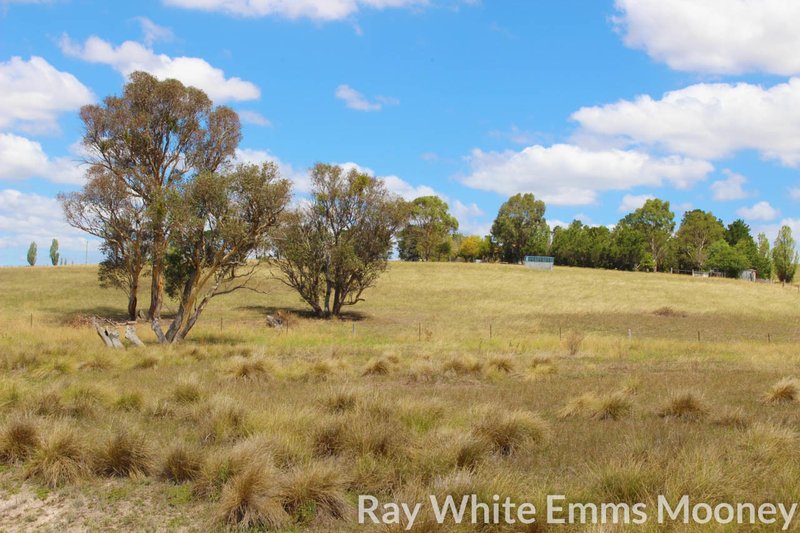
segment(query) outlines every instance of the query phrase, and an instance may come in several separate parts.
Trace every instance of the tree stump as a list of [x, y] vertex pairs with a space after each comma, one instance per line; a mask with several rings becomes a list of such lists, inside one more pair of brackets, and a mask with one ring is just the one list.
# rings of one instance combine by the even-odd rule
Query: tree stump
[[144, 347], [145, 345], [138, 337], [135, 327], [135, 322], [134, 324], [128, 323], [125, 329], [125, 338], [131, 342], [138, 347]]
[[266, 324], [270, 327], [277, 329], [281, 329], [281, 328], [285, 327], [285, 322], [280, 316], [266, 315]]
[[101, 325], [96, 318], [92, 318], [92, 323], [97, 333], [106, 345], [108, 347], [116, 349], [125, 349], [120, 339], [119, 333], [116, 328], [109, 327], [105, 325]]

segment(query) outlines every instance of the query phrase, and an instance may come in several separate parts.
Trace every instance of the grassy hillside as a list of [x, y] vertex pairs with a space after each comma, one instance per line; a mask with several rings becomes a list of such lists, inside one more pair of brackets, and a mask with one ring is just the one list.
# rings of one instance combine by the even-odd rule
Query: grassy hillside
[[[431, 494], [478, 494], [488, 502], [494, 493], [540, 504], [548, 493], [566, 494], [573, 501], [651, 501], [660, 493], [672, 498], [685, 494], [706, 501], [799, 500], [797, 382], [786, 381], [769, 396], [775, 383], [798, 374], [800, 295], [797, 288], [714, 279], [562, 268], [548, 274], [506, 265], [395, 264], [345, 320], [322, 321], [308, 318], [298, 297], [264, 271], [253, 290], [216, 298], [184, 345], [157, 347], [145, 323], [138, 329], [148, 348], [109, 352], [83, 318], [89, 315], [122, 317], [126, 300], [121, 293], [97, 288], [94, 267], [0, 269], [0, 515], [8, 529], [52, 528], [205, 530], [248, 525], [291, 531], [339, 531], [372, 530], [353, 523], [358, 493], [409, 502]], [[266, 328], [263, 316], [280, 309], [294, 313], [288, 332]], [[415, 531], [435, 531], [431, 515], [417, 520]]]

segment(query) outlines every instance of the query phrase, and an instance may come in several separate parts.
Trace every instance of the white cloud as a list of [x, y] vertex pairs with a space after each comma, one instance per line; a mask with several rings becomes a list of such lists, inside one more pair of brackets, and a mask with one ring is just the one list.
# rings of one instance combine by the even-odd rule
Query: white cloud
[[789, 195], [792, 200], [800, 200], [800, 187], [793, 187], [789, 189]]
[[641, 207], [645, 204], [647, 200], [656, 198], [652, 195], [637, 195], [625, 194], [618, 208], [619, 212], [631, 212]]
[[541, 134], [520, 129], [516, 125], [512, 125], [508, 130], [493, 130], [489, 132], [489, 136], [496, 138], [510, 141], [515, 144], [524, 145], [529, 145], [533, 144], [543, 136]]
[[414, 186], [402, 179], [394, 175], [387, 176], [381, 176], [388, 190], [400, 196], [406, 200], [412, 200], [418, 197], [425, 196], [441, 196], [432, 188], [426, 185]]
[[38, 132], [58, 129], [57, 122], [58, 115], [64, 112], [75, 110], [95, 100], [92, 92], [71, 74], [57, 70], [41, 57], [33, 56], [30, 60], [26, 61], [19, 57], [12, 57], [8, 62], [0, 62], [0, 128], [18, 127], [23, 130]]
[[430, 152], [425, 152], [421, 154], [421, 160], [429, 162], [436, 161], [440, 159], [440, 157], [436, 152], [432, 152], [428, 151]]
[[147, 17], [136, 17], [135, 19], [140, 25], [143, 35], [145, 44], [149, 46], [158, 41], [170, 41], [174, 38], [174, 34], [170, 28], [158, 25]]
[[762, 201], [755, 204], [751, 207], [743, 207], [737, 210], [737, 214], [742, 217], [749, 220], [753, 220], [768, 221], [776, 219], [780, 215], [780, 211], [774, 208], [766, 201]]
[[625, 190], [638, 186], [659, 186], [666, 182], [680, 188], [685, 188], [706, 177], [714, 168], [707, 162], [674, 156], [662, 158], [655, 158], [642, 152], [618, 150], [591, 151], [574, 145], [560, 144], [547, 147], [534, 145], [520, 151], [488, 152], [474, 149], [469, 159], [473, 172], [463, 179], [463, 183], [473, 188], [492, 191], [508, 196], [522, 192], [532, 192], [547, 203], [557, 205], [582, 205], [595, 203], [598, 191], [613, 190]]
[[335, 94], [336, 98], [343, 101], [348, 108], [360, 111], [369, 112], [381, 110], [385, 106], [399, 105], [399, 100], [389, 97], [377, 96], [372, 102], [360, 92], [345, 84], [337, 87]]
[[272, 127], [272, 124], [270, 120], [258, 112], [250, 110], [238, 110], [237, 112], [242, 122], [266, 127]]
[[727, 201], [744, 199], [750, 195], [741, 187], [747, 182], [746, 178], [740, 174], [735, 173], [728, 169], [724, 169], [723, 172], [728, 178], [714, 182], [709, 186], [713, 194], [713, 199], [717, 201]]
[[633, 146], [646, 145], [698, 158], [714, 159], [726, 157], [742, 150], [756, 150], [765, 158], [778, 160], [785, 165], [800, 166], [800, 78], [793, 78], [786, 82], [767, 88], [751, 84], [702, 83], [666, 93], [658, 101], [645, 94], [632, 101], [624, 100], [608, 105], [581, 108], [571, 116], [583, 128], [579, 134], [619, 138]]
[[[20, 247], [29, 245], [31, 241], [36, 241], [40, 250], [40, 257], [53, 238], [58, 238], [60, 249], [84, 251], [88, 235], [68, 225], [64, 219], [62, 209], [56, 199], [35, 194], [24, 193], [11, 189], [0, 190], [0, 248]], [[96, 240], [90, 244], [90, 250], [96, 250]]]
[[177, 7], [207, 11], [223, 12], [231, 15], [251, 17], [276, 16], [291, 19], [307, 18], [320, 21], [332, 21], [345, 19], [357, 13], [362, 7], [376, 9], [414, 7], [427, 6], [428, 0], [163, 0], [165, 4]]
[[0, 132], [0, 181], [16, 181], [34, 178], [43, 178], [55, 183], [82, 185], [84, 181], [84, 174], [80, 161], [75, 158], [66, 157], [50, 158], [39, 143], [17, 135]]
[[800, 33], [796, 30], [800, 18], [800, 3], [793, 0], [617, 0], [615, 5], [621, 14], [614, 19], [628, 46], [644, 49], [653, 59], [663, 62], [677, 70], [721, 74], [739, 74], [747, 72], [762, 72], [781, 75], [800, 74]]
[[789, 226], [795, 239], [797, 239], [800, 234], [800, 218], [782, 218], [779, 222], [761, 225], [753, 228], [753, 235], [764, 232], [772, 244], [782, 226]]
[[218, 102], [254, 100], [260, 98], [260, 89], [252, 83], [236, 77], [226, 77], [222, 70], [214, 67], [201, 58], [189, 57], [170, 57], [164, 54], [157, 54], [151, 49], [135, 41], [126, 41], [117, 47], [95, 36], [88, 38], [83, 45], [74, 42], [65, 34], [60, 43], [62, 51], [66, 54], [90, 62], [110, 65], [125, 76], [139, 70], [148, 72], [160, 79], [173, 78], [185, 84], [199, 88], [206, 92], [211, 99]]
[[283, 161], [266, 151], [253, 149], [241, 148], [236, 148], [235, 162], [242, 163], [262, 164], [265, 162], [273, 162], [278, 166], [282, 176], [291, 181], [295, 192], [306, 193], [310, 191], [310, 178], [308, 172], [299, 170], [295, 168], [290, 164]]

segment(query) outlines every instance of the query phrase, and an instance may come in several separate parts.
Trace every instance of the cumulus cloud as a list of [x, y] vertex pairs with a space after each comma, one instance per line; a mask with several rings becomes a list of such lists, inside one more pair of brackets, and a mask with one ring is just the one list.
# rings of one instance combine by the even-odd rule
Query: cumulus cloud
[[656, 198], [652, 195], [637, 195], [625, 194], [618, 208], [619, 212], [632, 212], [641, 207], [645, 204], [647, 200]]
[[16, 181], [34, 178], [43, 178], [55, 183], [80, 185], [84, 183], [84, 172], [77, 157], [66, 157], [50, 158], [39, 143], [20, 136], [8, 133], [0, 133], [0, 181]]
[[743, 199], [750, 195], [743, 189], [743, 185], [747, 182], [747, 178], [740, 174], [735, 173], [728, 169], [724, 169], [723, 172], [727, 177], [723, 180], [718, 180], [709, 185], [713, 195], [713, 199], [717, 201], [727, 201]]
[[364, 112], [379, 111], [385, 106], [398, 105], [400, 101], [395, 98], [382, 96], [377, 96], [371, 101], [362, 93], [345, 84], [337, 87], [335, 94], [336, 98], [343, 101], [348, 108]]
[[[40, 250], [49, 245], [53, 238], [59, 239], [60, 248], [68, 250], [84, 251], [89, 235], [70, 227], [64, 220], [61, 207], [56, 199], [35, 194], [22, 192], [12, 189], [0, 190], [0, 248], [24, 247], [34, 240], [38, 243]], [[90, 250], [96, 250], [96, 241], [90, 245]]]
[[170, 41], [174, 38], [174, 34], [170, 28], [158, 25], [147, 17], [136, 17], [135, 19], [139, 24], [143, 33], [144, 41], [147, 46], [151, 46], [158, 41]]
[[308, 172], [297, 169], [290, 164], [280, 159], [267, 151], [254, 149], [242, 148], [236, 148], [235, 161], [238, 163], [243, 163], [262, 164], [266, 162], [273, 162], [278, 166], [282, 176], [292, 182], [294, 192], [305, 193], [310, 192], [310, 178]]
[[359, 12], [361, 8], [383, 9], [392, 8], [422, 7], [428, 4], [428, 0], [272, 0], [163, 0], [166, 5], [183, 8], [226, 13], [235, 16], [255, 17], [276, 16], [293, 20], [302, 18], [306, 18], [319, 21], [332, 21], [345, 19]]
[[800, 187], [791, 187], [793, 188], [789, 188], [789, 195], [792, 200], [800, 200]]
[[619, 13], [614, 19], [626, 45], [645, 50], [653, 59], [665, 63], [675, 70], [721, 74], [739, 74], [749, 72], [760, 72], [782, 75], [800, 74], [800, 34], [797, 30], [797, 22], [800, 18], [800, 3], [790, 0], [616, 0], [616, 7]]
[[75, 110], [86, 104], [91, 103], [94, 99], [92, 92], [71, 74], [58, 70], [41, 57], [33, 56], [27, 62], [19, 57], [12, 57], [8, 62], [0, 62], [0, 129], [16, 127], [26, 131], [41, 132], [58, 129], [57, 118], [61, 113]]
[[521, 151], [485, 152], [476, 148], [468, 159], [472, 168], [471, 174], [461, 180], [465, 185], [478, 189], [492, 191], [508, 196], [523, 192], [532, 192], [547, 203], [557, 205], [582, 205], [595, 203], [598, 192], [609, 190], [625, 190], [638, 186], [659, 186], [666, 182], [680, 188], [685, 188], [705, 178], [714, 168], [709, 162], [675, 156], [656, 158], [642, 152], [613, 149], [597, 151], [590, 150], [574, 145], [558, 144], [547, 147], [539, 145], [530, 146]]
[[238, 110], [237, 112], [242, 122], [266, 127], [272, 127], [272, 124], [270, 120], [258, 112], [250, 110]]
[[737, 214], [742, 217], [749, 220], [769, 221], [778, 218], [780, 211], [772, 206], [766, 201], [761, 201], [750, 207], [743, 207], [737, 210]]
[[214, 67], [201, 58], [191, 57], [170, 57], [164, 54], [156, 54], [151, 48], [134, 41], [126, 41], [116, 47], [106, 41], [95, 36], [88, 38], [83, 45], [73, 41], [65, 34], [60, 41], [61, 50], [66, 54], [89, 62], [109, 65], [126, 77], [136, 70], [146, 71], [160, 79], [173, 78], [185, 84], [199, 88], [206, 92], [211, 99], [218, 102], [254, 100], [260, 98], [260, 90], [256, 85], [237, 77], [226, 77], [222, 70]]
[[582, 127], [580, 134], [619, 138], [631, 145], [645, 145], [692, 157], [714, 159], [726, 157], [742, 150], [756, 150], [765, 158], [778, 160], [785, 165], [800, 166], [800, 78], [793, 78], [786, 82], [767, 88], [751, 84], [702, 83], [666, 93], [658, 101], [647, 95], [607, 105], [581, 108], [571, 116]]

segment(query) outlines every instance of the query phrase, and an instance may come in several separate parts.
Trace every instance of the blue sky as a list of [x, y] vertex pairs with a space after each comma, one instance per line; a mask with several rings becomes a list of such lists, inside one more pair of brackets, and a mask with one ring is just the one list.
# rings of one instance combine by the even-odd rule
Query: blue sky
[[[42, 264], [51, 239], [58, 238], [68, 261], [84, 262], [85, 236], [64, 224], [54, 195], [81, 187], [79, 107], [120, 91], [126, 75], [137, 68], [199, 86], [216, 100], [241, 112], [244, 136], [239, 157], [243, 161], [277, 160], [302, 195], [306, 170], [317, 161], [356, 164], [384, 177], [392, 190], [409, 198], [434, 193], [446, 198], [466, 233], [486, 234], [500, 204], [515, 192], [532, 192], [546, 201], [550, 224], [565, 223], [576, 217], [593, 224], [612, 224], [652, 195], [670, 200], [679, 218], [687, 208], [709, 209], [727, 222], [741, 216], [755, 229], [773, 235], [782, 223], [799, 231], [800, 101], [800, 3], [790, 0], [640, 0], [503, 2], [487, 0], [159, 0], [135, 2], [0, 0], [0, 265], [23, 264], [29, 242], [38, 241]], [[90, 261], [97, 261], [96, 243], [90, 243]]]

